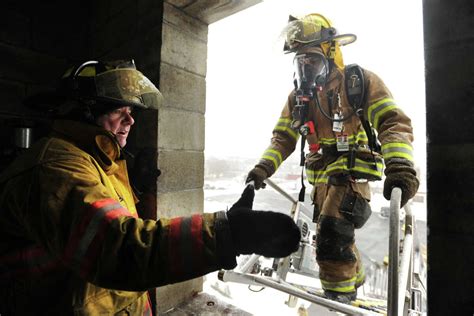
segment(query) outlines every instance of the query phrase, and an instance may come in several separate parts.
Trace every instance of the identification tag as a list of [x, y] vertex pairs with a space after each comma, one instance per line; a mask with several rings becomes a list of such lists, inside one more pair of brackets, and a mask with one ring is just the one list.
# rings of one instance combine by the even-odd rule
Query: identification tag
[[336, 141], [337, 151], [342, 152], [349, 151], [349, 144], [348, 135], [346, 134], [341, 134], [336, 136]]
[[[332, 130], [335, 132], [342, 132], [343, 128], [343, 122], [341, 121], [333, 121], [333, 126]], [[337, 113], [334, 114], [334, 119], [337, 120], [342, 119], [342, 116], [341, 116]]]

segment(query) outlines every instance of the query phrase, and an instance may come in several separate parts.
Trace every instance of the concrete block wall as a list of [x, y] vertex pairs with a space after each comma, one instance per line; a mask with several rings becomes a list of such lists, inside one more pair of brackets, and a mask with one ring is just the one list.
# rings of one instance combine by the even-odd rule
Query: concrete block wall
[[[158, 181], [158, 216], [183, 216], [203, 212], [204, 151], [205, 125], [204, 115], [205, 111], [205, 85], [207, 50], [207, 39], [208, 25], [186, 14], [166, 1], [164, 7], [160, 75], [160, 88], [164, 98], [164, 103], [158, 114], [158, 135], [159, 167], [163, 171]], [[157, 291], [158, 302], [157, 311], [162, 312], [191, 297], [196, 293], [202, 291], [202, 277], [192, 280], [160, 288]]]

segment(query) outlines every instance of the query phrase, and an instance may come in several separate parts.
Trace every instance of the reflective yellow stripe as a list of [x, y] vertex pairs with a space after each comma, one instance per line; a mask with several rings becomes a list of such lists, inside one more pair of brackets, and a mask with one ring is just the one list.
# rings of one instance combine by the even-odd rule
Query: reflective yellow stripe
[[397, 106], [395, 105], [390, 105], [392, 106], [388, 106], [380, 111], [376, 113], [374, 120], [374, 124], [373, 124], [375, 129], [378, 129], [378, 122], [381, 116], [385, 113], [393, 109], [397, 108]]
[[262, 158], [263, 159], [269, 160], [272, 161], [272, 162], [274, 166], [275, 170], [278, 169], [279, 164], [278, 163], [274, 157], [272, 156], [263, 155]]
[[323, 145], [331, 145], [336, 144], [336, 139], [334, 138], [321, 138], [320, 140], [320, 144]]
[[414, 159], [412, 155], [406, 153], [396, 152], [391, 152], [393, 153], [385, 154], [383, 155], [384, 159], [395, 158], [404, 158], [411, 161], [414, 161]]
[[357, 160], [359, 159], [356, 159], [356, 166], [350, 170], [355, 170], [360, 172], [363, 173], [370, 174], [378, 177], [382, 177], [382, 172], [383, 164], [381, 163], [377, 163], [376, 168], [378, 169], [376, 170], [372, 169], [369, 164], [366, 164], [367, 167], [361, 166], [357, 166]]
[[309, 183], [311, 184], [320, 183], [327, 183], [328, 181], [328, 176], [326, 172], [327, 171], [321, 170], [316, 170], [318, 171], [306, 169], [307, 178]]
[[360, 141], [365, 142], [369, 141], [368, 140], [368, 138], [365, 132], [366, 131], [359, 131], [359, 132], [356, 136], [356, 143], [360, 143]]
[[282, 157], [281, 153], [279, 151], [272, 149], [267, 149], [264, 153], [261, 159], [266, 159], [272, 161], [273, 165], [274, 163], [275, 171], [280, 166], [283, 160]]
[[329, 290], [333, 291], [346, 293], [355, 291], [355, 285], [356, 277], [350, 278], [352, 279], [336, 282], [332, 282], [321, 280], [320, 279], [323, 289], [325, 290]]
[[393, 99], [388, 98], [384, 98], [369, 106], [368, 108], [368, 112], [367, 114], [370, 122], [372, 123], [373, 121], [373, 115], [375, 114], [371, 113], [378, 108], [380, 106], [381, 106], [386, 103], [395, 103]]
[[357, 272], [356, 281], [355, 280], [356, 285], [358, 285], [364, 281], [365, 277], [365, 272], [364, 267], [360, 267], [362, 268]]
[[278, 121], [279, 124], [280, 122], [285, 124], [286, 125], [290, 126], [292, 121], [292, 119], [288, 118], [280, 117]]
[[[382, 162], [377, 162], [376, 165], [372, 162], [367, 162], [363, 160], [356, 158], [355, 160], [355, 164], [354, 168], [350, 169], [355, 171], [380, 177], [382, 176], [382, 172], [383, 166]], [[349, 168], [347, 166], [347, 157], [340, 157], [333, 163], [329, 165], [326, 170], [328, 172], [332, 172], [336, 173], [338, 172], [349, 171]], [[376, 170], [373, 168], [376, 167]]]
[[[368, 139], [367, 135], [366, 135], [365, 131], [360, 131], [356, 134], [352, 134], [348, 136], [348, 140], [349, 144], [353, 145], [357, 143], [358, 144], [362, 143], [360, 142], [366, 143]], [[336, 144], [336, 138], [321, 138], [319, 142], [322, 145], [332, 145]]]
[[274, 129], [274, 131], [286, 132], [289, 135], [296, 141], [298, 140], [299, 136], [299, 135], [296, 131], [292, 129], [291, 124], [292, 120], [287, 118], [280, 118], [277, 123]]
[[382, 152], [384, 159], [393, 158], [404, 158], [413, 161], [413, 149], [411, 145], [404, 143], [389, 143], [387, 144], [383, 144], [382, 147]]
[[354, 292], [355, 290], [355, 285], [351, 286], [343, 287], [325, 287], [323, 284], [323, 289], [327, 290], [331, 290], [331, 291], [347, 293]]
[[275, 155], [279, 158], [278, 159], [280, 165], [282, 161], [283, 161], [281, 153], [279, 151], [272, 149], [268, 149], [267, 148], [266, 153], [270, 153]]
[[381, 116], [388, 111], [389, 111], [397, 107], [395, 102], [394, 100], [389, 98], [385, 98], [385, 99], [380, 100], [373, 104], [369, 106], [368, 111], [368, 116], [369, 120], [376, 129], [378, 129], [378, 122]]

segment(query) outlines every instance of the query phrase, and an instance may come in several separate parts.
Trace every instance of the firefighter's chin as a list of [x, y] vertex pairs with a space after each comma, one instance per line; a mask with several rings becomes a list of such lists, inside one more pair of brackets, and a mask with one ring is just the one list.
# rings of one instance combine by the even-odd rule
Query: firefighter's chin
[[120, 132], [115, 135], [115, 136], [119, 144], [122, 148], [126, 145], [127, 141], [128, 133], [122, 132]]

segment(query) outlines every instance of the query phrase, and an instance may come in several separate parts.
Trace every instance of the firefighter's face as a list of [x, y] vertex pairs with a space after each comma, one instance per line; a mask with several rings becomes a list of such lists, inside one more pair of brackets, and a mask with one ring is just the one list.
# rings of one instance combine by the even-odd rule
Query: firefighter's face
[[131, 127], [134, 123], [134, 119], [131, 115], [131, 107], [125, 106], [112, 111], [98, 117], [97, 122], [98, 125], [115, 134], [117, 140], [121, 147], [124, 147], [126, 144], [127, 138], [130, 131]]
[[317, 87], [322, 87], [325, 85], [328, 75], [328, 64], [327, 60], [323, 54], [317, 51], [309, 52], [310, 53], [297, 54], [294, 59], [295, 75], [297, 82], [298, 89], [303, 93], [308, 94], [308, 96], [313, 95], [312, 91]]

